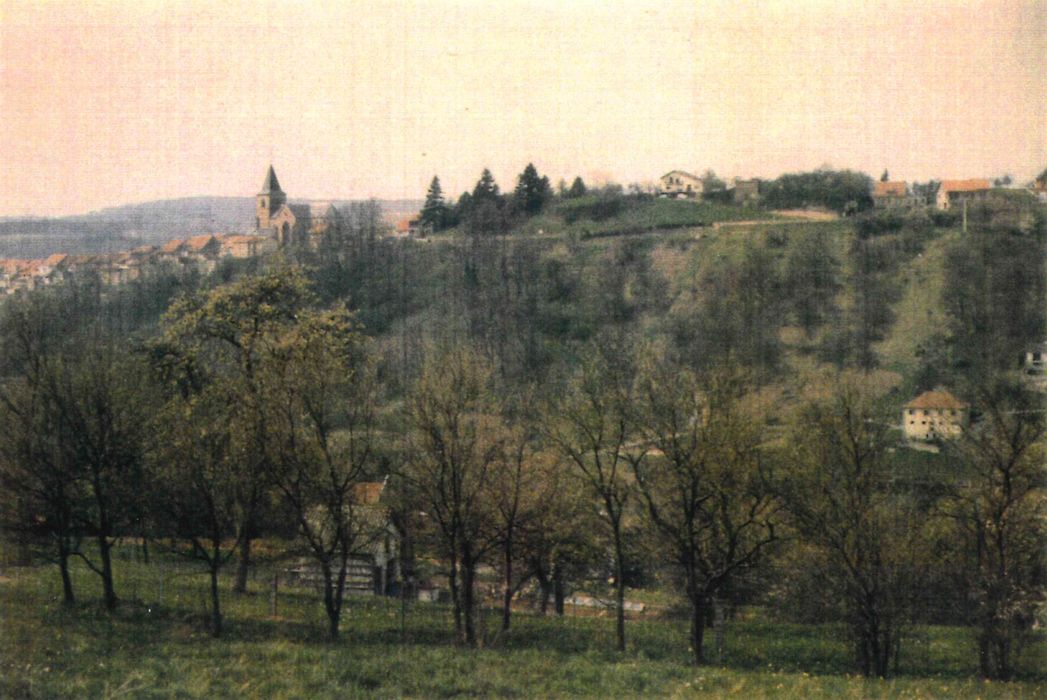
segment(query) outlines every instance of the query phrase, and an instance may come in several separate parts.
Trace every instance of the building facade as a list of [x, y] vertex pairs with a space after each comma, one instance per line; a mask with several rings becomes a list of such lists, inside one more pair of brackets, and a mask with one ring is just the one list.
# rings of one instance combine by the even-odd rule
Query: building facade
[[917, 441], [932, 441], [958, 437], [969, 424], [969, 405], [963, 402], [946, 390], [937, 389], [933, 391], [924, 392], [903, 406], [902, 415], [903, 432], [907, 439]]

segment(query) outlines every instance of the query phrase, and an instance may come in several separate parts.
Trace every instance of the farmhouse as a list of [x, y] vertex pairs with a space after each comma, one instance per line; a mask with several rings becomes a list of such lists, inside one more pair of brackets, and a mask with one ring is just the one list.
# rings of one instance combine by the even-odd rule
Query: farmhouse
[[700, 178], [688, 172], [679, 170], [674, 170], [667, 173], [660, 178], [659, 196], [693, 198], [700, 197], [703, 192], [703, 184]]
[[924, 204], [920, 197], [914, 196], [911, 192], [907, 182], [901, 181], [883, 181], [874, 183], [872, 194], [873, 203], [875, 208], [910, 208]]
[[991, 185], [987, 179], [969, 179], [967, 180], [946, 180], [941, 182], [936, 197], [936, 207], [940, 210], [948, 210], [960, 203], [978, 198], [983, 198], [988, 195]]
[[967, 425], [969, 420], [969, 406], [961, 401], [948, 391], [940, 389], [923, 393], [904, 405], [902, 413], [903, 431], [906, 439], [918, 441], [928, 441], [959, 436]]

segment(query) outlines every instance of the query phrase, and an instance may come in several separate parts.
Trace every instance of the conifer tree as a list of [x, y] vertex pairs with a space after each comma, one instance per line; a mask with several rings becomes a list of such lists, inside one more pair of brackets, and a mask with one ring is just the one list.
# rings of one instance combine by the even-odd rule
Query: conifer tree
[[514, 192], [513, 199], [515, 208], [526, 215], [531, 216], [539, 213], [551, 195], [551, 188], [547, 177], [540, 177], [533, 163], [529, 163], [518, 178], [518, 183]]
[[580, 197], [587, 194], [587, 189], [583, 181], [580, 176], [577, 175], [566, 195], [570, 198]]
[[425, 202], [421, 211], [421, 218], [423, 223], [431, 225], [434, 231], [439, 231], [446, 227], [447, 215], [447, 207], [443, 197], [442, 190], [438, 177], [434, 175], [427, 192]]

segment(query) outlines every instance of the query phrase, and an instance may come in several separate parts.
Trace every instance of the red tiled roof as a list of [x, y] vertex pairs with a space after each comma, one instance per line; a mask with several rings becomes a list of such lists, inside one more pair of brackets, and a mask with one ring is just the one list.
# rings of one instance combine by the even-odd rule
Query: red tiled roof
[[903, 181], [901, 182], [877, 182], [874, 184], [873, 197], [904, 197], [907, 193], [907, 183]]
[[198, 251], [204, 248], [214, 240], [214, 236], [210, 234], [205, 234], [192, 237], [186, 240], [186, 244], [190, 249]]
[[178, 251], [183, 245], [185, 241], [177, 239], [169, 241], [162, 246], [161, 251], [164, 253], [173, 253]]
[[967, 409], [969, 405], [963, 402], [946, 390], [939, 389], [932, 391], [924, 392], [906, 404], [904, 408], [925, 409]]
[[61, 263], [67, 259], [67, 255], [62, 253], [56, 253], [46, 258], [44, 262], [48, 265], [52, 267]]
[[991, 188], [989, 181], [984, 179], [970, 179], [966, 180], [950, 180], [942, 181], [940, 187], [943, 192], [969, 192], [987, 190]]
[[354, 500], [357, 505], [373, 505], [378, 502], [385, 485], [384, 482], [363, 482], [355, 485], [353, 490]]

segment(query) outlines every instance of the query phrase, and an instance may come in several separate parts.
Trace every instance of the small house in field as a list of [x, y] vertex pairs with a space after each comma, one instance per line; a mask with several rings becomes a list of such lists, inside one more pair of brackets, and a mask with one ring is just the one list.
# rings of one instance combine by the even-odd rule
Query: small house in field
[[903, 431], [907, 440], [922, 441], [931, 441], [956, 437], [960, 435], [969, 423], [969, 405], [942, 388], [922, 393], [904, 405], [902, 413]]
[[[354, 595], [394, 595], [398, 593], [398, 584], [400, 577], [399, 544], [399, 534], [391, 520], [388, 506], [381, 501], [386, 481], [376, 482], [362, 482], [354, 485], [350, 501], [346, 506], [351, 521], [355, 539], [355, 547], [348, 562], [346, 584], [346, 593]], [[304, 560], [289, 571], [292, 577], [302, 583], [311, 584], [320, 582], [322, 578], [314, 561]], [[309, 519], [322, 518], [321, 511], [317, 510]]]
[[703, 194], [704, 188], [701, 179], [697, 176], [686, 171], [674, 170], [662, 176], [659, 181], [659, 195], [676, 198], [698, 198]]
[[970, 179], [966, 180], [946, 180], [941, 182], [936, 195], [936, 207], [940, 210], [949, 210], [963, 202], [987, 197], [991, 188], [991, 183], [985, 179]]

